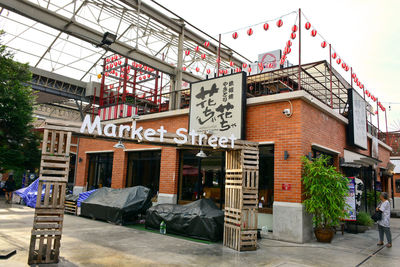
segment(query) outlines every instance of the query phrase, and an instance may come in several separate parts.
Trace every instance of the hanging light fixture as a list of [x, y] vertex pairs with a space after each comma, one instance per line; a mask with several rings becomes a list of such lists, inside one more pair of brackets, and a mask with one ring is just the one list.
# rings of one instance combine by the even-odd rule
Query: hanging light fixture
[[235, 31], [232, 35], [233, 39], [237, 39], [238, 37], [238, 33], [236, 32]]
[[206, 158], [207, 156], [202, 149], [196, 154], [196, 157], [202, 158]]
[[306, 22], [305, 27], [308, 31], [311, 27], [311, 23], [310, 22]]
[[283, 23], [282, 19], [279, 19], [276, 24], [277, 24], [278, 27], [280, 27], [284, 24]]
[[250, 27], [247, 31], [248, 36], [251, 36], [253, 33], [253, 29], [251, 28]]
[[268, 23], [264, 23], [263, 26], [263, 28], [266, 32], [269, 28], [269, 24]]
[[119, 140], [118, 143], [113, 146], [114, 148], [118, 148], [125, 149], [125, 146], [122, 142], [122, 140]]
[[324, 40], [321, 44], [321, 47], [324, 48], [327, 46], [327, 42], [325, 41]]

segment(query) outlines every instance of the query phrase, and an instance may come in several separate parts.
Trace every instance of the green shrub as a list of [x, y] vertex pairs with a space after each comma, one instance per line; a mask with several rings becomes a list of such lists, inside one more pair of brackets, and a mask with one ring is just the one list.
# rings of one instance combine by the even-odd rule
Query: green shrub
[[356, 223], [360, 225], [368, 226], [372, 226], [374, 223], [374, 222], [371, 217], [367, 212], [360, 212], [357, 214], [357, 218]]

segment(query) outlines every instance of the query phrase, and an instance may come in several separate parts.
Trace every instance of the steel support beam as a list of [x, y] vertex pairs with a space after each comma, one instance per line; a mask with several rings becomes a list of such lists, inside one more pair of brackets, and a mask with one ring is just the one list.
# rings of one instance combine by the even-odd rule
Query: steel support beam
[[[0, 0], [0, 6], [18, 14], [24, 16], [60, 31], [68, 34], [77, 38], [95, 45], [100, 45], [104, 34], [91, 28], [56, 13], [31, 2], [24, 0], [16, 0], [12, 1], [6, 0]], [[137, 49], [120, 41], [116, 41], [105, 49], [124, 56], [136, 61], [142, 63], [167, 74], [174, 77], [177, 73], [177, 68], [160, 59], [157, 58]], [[201, 80], [201, 78], [185, 71], [182, 75], [182, 79], [188, 82], [193, 82]]]
[[[211, 41], [204, 38], [187, 28], [182, 28], [181, 22], [170, 17], [166, 15], [158, 10], [139, 0], [120, 0], [120, 1], [133, 8], [137, 10], [139, 7], [139, 1], [140, 3], [140, 12], [144, 14], [154, 20], [169, 28], [180, 35], [184, 29], [185, 33], [185, 38], [191, 40], [199, 45], [203, 45], [207, 41]], [[229, 61], [233, 61], [236, 66], [240, 66], [244, 62], [234, 57], [232, 52], [222, 49], [220, 56], [222, 60]], [[202, 47], [214, 54], [217, 55], [218, 51], [218, 46], [210, 43], [209, 47]]]

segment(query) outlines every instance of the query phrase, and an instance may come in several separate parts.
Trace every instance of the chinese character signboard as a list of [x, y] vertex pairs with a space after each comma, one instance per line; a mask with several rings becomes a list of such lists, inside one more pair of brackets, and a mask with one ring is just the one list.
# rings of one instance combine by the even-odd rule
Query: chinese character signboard
[[357, 93], [354, 89], [349, 89], [348, 92], [349, 114], [348, 118], [349, 118], [348, 132], [349, 138], [348, 138], [350, 145], [356, 146], [362, 149], [367, 150], [367, 140], [366, 117], [366, 105], [365, 101], [362, 96]]
[[348, 216], [345, 220], [350, 221], [356, 221], [356, 201], [355, 197], [356, 193], [355, 182], [355, 178], [353, 177], [348, 177], [349, 182], [348, 186], [349, 190], [348, 196], [346, 198], [346, 204], [349, 206], [346, 210], [346, 212]]
[[217, 136], [229, 136], [233, 134], [237, 139], [245, 139], [244, 132], [245, 106], [246, 96], [245, 98], [246, 89], [246, 74], [242, 72], [207, 80], [192, 83], [191, 88], [190, 114], [189, 123], [189, 131], [193, 130], [204, 133], [209, 132]]

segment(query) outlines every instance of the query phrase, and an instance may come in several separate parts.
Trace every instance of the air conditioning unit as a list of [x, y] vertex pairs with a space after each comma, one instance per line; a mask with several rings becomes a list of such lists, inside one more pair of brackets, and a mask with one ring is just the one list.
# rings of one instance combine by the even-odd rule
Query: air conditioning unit
[[100, 97], [101, 83], [91, 81], [87, 83], [85, 96], [88, 97], [93, 97], [95, 93], [96, 95], [96, 97]]

